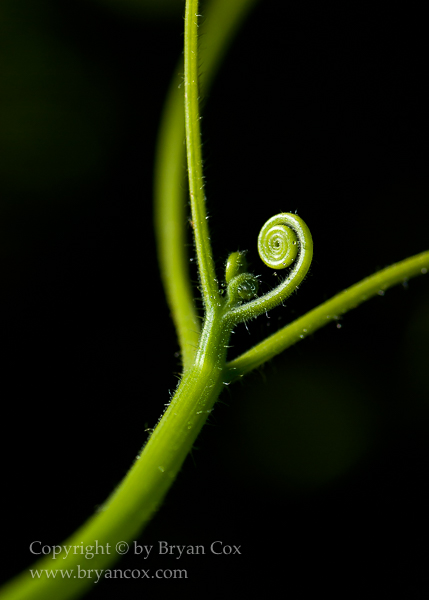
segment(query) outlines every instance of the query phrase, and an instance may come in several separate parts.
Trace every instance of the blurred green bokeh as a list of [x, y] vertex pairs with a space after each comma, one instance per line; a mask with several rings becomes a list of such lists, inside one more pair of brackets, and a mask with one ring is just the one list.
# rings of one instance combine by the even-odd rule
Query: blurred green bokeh
[[269, 375], [269, 387], [263, 379], [247, 390], [245, 403], [242, 407], [242, 423], [235, 428], [235, 435], [240, 437], [233, 454], [244, 455], [231, 458], [233, 463], [241, 462], [239, 472], [257, 487], [268, 485], [269, 487], [300, 492], [317, 488], [333, 482], [347, 473], [364, 458], [371, 447], [375, 430], [375, 406], [370, 392], [364, 390], [360, 382], [354, 381], [346, 366], [320, 360], [316, 364], [308, 361], [306, 365], [293, 361], [288, 365], [285, 361], [285, 369]]
[[[62, 189], [72, 183], [76, 185], [99, 176], [105, 152], [105, 143], [113, 118], [113, 95], [103, 70], [84, 60], [64, 35], [64, 24], [53, 11], [50, 3], [43, 2], [33, 3], [21, 0], [15, 1], [8, 0], [0, 5], [0, 69], [1, 85], [0, 108], [0, 185], [2, 190], [16, 195], [23, 192], [44, 193]], [[8, 194], [2, 194], [2, 203], [7, 202]]]

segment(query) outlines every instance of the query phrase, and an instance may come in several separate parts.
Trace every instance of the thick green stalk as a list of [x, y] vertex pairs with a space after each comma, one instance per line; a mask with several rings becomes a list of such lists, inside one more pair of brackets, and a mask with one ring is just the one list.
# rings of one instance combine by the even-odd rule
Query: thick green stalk
[[72, 570], [76, 574], [87, 575], [63, 579], [60, 575], [48, 578], [44, 572], [40, 579], [31, 577], [29, 569], [1, 589], [0, 598], [7, 600], [30, 600], [52, 598], [59, 600], [79, 597], [87, 588], [91, 587], [120, 556], [116, 549], [118, 545], [136, 538], [164, 499], [212, 408], [223, 386], [223, 370], [230, 331], [209, 315], [206, 319], [194, 365], [182, 379], [174, 396], [146, 445], [123, 481], [94, 516], [61, 545], [68, 547], [110, 549], [110, 553], [100, 553], [88, 558], [80, 553], [61, 554], [55, 559], [49, 555], [32, 566], [32, 570]]
[[[83, 592], [102, 576], [103, 571], [112, 565], [120, 556], [115, 547], [119, 543], [128, 542], [139, 535], [143, 527], [159, 506], [175, 478], [221, 390], [230, 328], [221, 318], [221, 304], [215, 282], [211, 279], [207, 291], [206, 316], [193, 366], [187, 370], [172, 400], [144, 448], [125, 478], [96, 514], [61, 545], [66, 547], [89, 548], [99, 547], [105, 550], [88, 557], [79, 553], [69, 553], [61, 558], [61, 564], [50, 555], [40, 560], [32, 567], [33, 571], [62, 569], [62, 573], [73, 570], [76, 575], [69, 578], [40, 576], [32, 577], [28, 569], [3, 587], [0, 597], [6, 600], [54, 598], [60, 600], [79, 597]], [[187, 131], [187, 139], [191, 147], [188, 157], [191, 166], [190, 187], [194, 195], [192, 202], [198, 224], [195, 229], [200, 239], [198, 254], [201, 265], [203, 286], [213, 276], [214, 267], [210, 266], [211, 256], [204, 205], [204, 199], [199, 186], [202, 180], [201, 162], [192, 155], [200, 149], [200, 139], [191, 131]], [[197, 99], [195, 70], [196, 60], [195, 64], [187, 69], [186, 81], [187, 127], [192, 129], [196, 121], [189, 106], [189, 99]], [[196, 51], [196, 27], [186, 28], [185, 39], [187, 57]], [[212, 302], [216, 294], [218, 303]], [[199, 182], [195, 188], [195, 177]], [[187, 77], [193, 77], [190, 84]]]

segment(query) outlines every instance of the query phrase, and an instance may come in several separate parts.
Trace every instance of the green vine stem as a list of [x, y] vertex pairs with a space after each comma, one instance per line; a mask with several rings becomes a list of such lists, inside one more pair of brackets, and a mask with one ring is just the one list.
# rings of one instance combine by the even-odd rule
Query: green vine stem
[[[225, 275], [227, 287], [227, 295], [222, 295], [217, 284], [210, 244], [205, 208], [199, 130], [197, 67], [198, 63], [197, 33], [198, 0], [187, 0], [185, 23], [185, 105], [187, 152], [192, 216], [201, 281], [206, 310], [204, 323], [193, 358], [186, 358], [189, 364], [173, 397], [141, 453], [123, 481], [96, 514], [68, 539], [63, 545], [115, 547], [118, 542], [128, 542], [138, 535], [162, 502], [215, 403], [224, 385], [255, 368], [288, 346], [388, 287], [429, 269], [429, 251], [392, 266], [354, 286], [313, 310], [237, 359], [227, 362], [227, 346], [232, 329], [240, 322], [253, 318], [278, 305], [300, 285], [309, 269], [312, 255], [312, 238], [307, 226], [301, 218], [289, 213], [282, 213], [268, 220], [259, 237], [259, 248], [263, 261], [276, 268], [290, 269], [281, 284], [261, 298], [257, 296], [258, 278], [248, 272], [242, 253], [235, 253], [228, 261]], [[61, 600], [80, 596], [94, 582], [90, 577], [74, 578], [32, 578], [27, 570], [3, 588], [0, 597], [5, 600], [54, 598]], [[90, 569], [102, 572], [119, 557], [115, 551], [87, 558], [80, 554], [68, 554], [62, 562], [61, 569]], [[34, 569], [57, 569], [57, 563], [50, 555], [34, 564]], [[189, 301], [181, 300], [178, 309], [182, 316], [191, 313]], [[180, 169], [170, 165], [175, 178]], [[180, 202], [180, 195], [175, 194], [173, 202]], [[175, 160], [180, 160], [180, 153], [175, 153]], [[183, 270], [179, 276], [183, 278], [187, 275]]]
[[243, 376], [327, 324], [338, 319], [348, 311], [392, 287], [418, 275], [427, 274], [429, 270], [429, 251], [426, 251], [390, 266], [368, 277], [333, 297], [281, 329], [235, 359], [228, 362], [226, 366], [227, 372], [225, 379], [231, 382]]
[[[189, 257], [187, 253], [187, 240], [186, 229], [187, 217], [185, 191], [185, 124], [183, 88], [183, 60], [178, 65], [170, 86], [164, 108], [159, 131], [155, 161], [154, 194], [154, 221], [160, 270], [167, 299], [178, 337], [184, 372], [192, 366], [199, 338], [201, 326], [195, 309], [189, 273]], [[210, 0], [205, 7], [205, 18], [200, 27], [201, 32], [199, 53], [202, 69], [199, 78], [200, 96], [204, 97], [210, 87], [226, 51], [238, 28], [258, 0]]]
[[[186, 372], [172, 400], [144, 448], [125, 478], [95, 515], [61, 545], [66, 546], [101, 547], [114, 549], [110, 553], [101, 553], [89, 558], [85, 555], [68, 553], [60, 566], [64, 570], [92, 569], [101, 573], [119, 558], [114, 550], [118, 543], [127, 542], [138, 536], [145, 525], [159, 506], [183, 463], [223, 386], [222, 376], [226, 358], [226, 349], [230, 327], [219, 327], [219, 320], [206, 318], [193, 365]], [[48, 577], [32, 578], [28, 569], [4, 586], [0, 592], [0, 598], [10, 600], [54, 597], [59, 600], [78, 597], [94, 583], [90, 577], [64, 579]], [[194, 218], [203, 233], [200, 237], [201, 247], [199, 251], [202, 264], [213, 274], [213, 270], [205, 256], [209, 247], [203, 197], [191, 182], [195, 200], [193, 205], [199, 216]], [[192, 52], [197, 52], [197, 39], [196, 19], [191, 19], [192, 26], [185, 29], [185, 53], [192, 59]], [[230, 36], [246, 9], [246, 2], [241, 2], [241, 10], [226, 11], [233, 22], [223, 21]], [[36, 562], [32, 569], [49, 570], [57, 568], [56, 560], [49, 555]], [[188, 90], [187, 98], [198, 98], [192, 87], [197, 85], [197, 78], [191, 74], [185, 83]], [[191, 153], [189, 160], [194, 166], [192, 172], [201, 178], [201, 166]], [[220, 35], [215, 46], [218, 50], [229, 40], [228, 35]], [[187, 138], [192, 148], [199, 147], [199, 141], [188, 131]], [[188, 127], [192, 128], [197, 120], [188, 107]], [[182, 302], [179, 309], [182, 315], [190, 311], [189, 301], [186, 307]], [[220, 306], [213, 304], [214, 312], [220, 316]], [[196, 56], [193, 64], [187, 72], [196, 71]], [[209, 287], [217, 294], [217, 288], [210, 282]], [[214, 67], [218, 58], [212, 57], [211, 63]], [[178, 170], [173, 166], [170, 172], [177, 175]], [[219, 25], [219, 12], [213, 24]], [[206, 284], [208, 279], [206, 274], [201, 280]], [[175, 153], [176, 160], [180, 160], [180, 153]], [[180, 200], [180, 195], [174, 195], [175, 201]], [[175, 277], [173, 287], [179, 281]], [[173, 127], [174, 116], [170, 122]]]
[[209, 234], [205, 201], [202, 167], [199, 103], [198, 66], [198, 2], [186, 2], [185, 22], [184, 81], [186, 142], [189, 186], [190, 199], [196, 250], [204, 303], [206, 311], [213, 310], [219, 299], [219, 294]]
[[184, 371], [192, 365], [200, 333], [200, 322], [195, 308], [189, 273], [189, 258], [186, 251], [187, 245], [185, 225], [185, 189], [183, 168], [185, 152], [183, 141], [184, 133], [183, 89], [180, 85], [179, 76], [174, 76], [165, 105], [159, 132], [156, 152], [154, 190], [155, 201], [154, 206], [154, 225], [157, 236], [157, 250], [163, 284], [180, 345]]

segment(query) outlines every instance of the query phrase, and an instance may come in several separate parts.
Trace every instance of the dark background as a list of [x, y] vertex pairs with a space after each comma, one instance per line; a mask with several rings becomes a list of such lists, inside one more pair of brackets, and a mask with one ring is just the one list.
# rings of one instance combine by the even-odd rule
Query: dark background
[[[144, 2], [91, 1], [7, 0], [0, 7], [0, 258], [1, 283], [3, 514], [5, 519], [3, 581], [31, 564], [30, 541], [58, 544], [87, 519], [124, 476], [176, 386], [180, 365], [177, 342], [159, 279], [152, 222], [152, 172], [157, 129], [163, 100], [183, 44], [183, 3], [157, 3], [159, 15], [151, 12]], [[388, 291], [289, 350], [224, 393], [165, 502], [139, 541], [145, 544], [205, 545], [208, 554], [175, 560], [159, 556], [146, 564], [129, 555], [117, 568], [187, 568], [188, 581], [103, 581], [91, 596], [133, 598], [179, 588], [206, 595], [219, 584], [223, 594], [237, 594], [250, 583], [270, 595], [278, 585], [288, 597], [339, 587], [346, 596], [358, 586], [381, 590], [403, 590], [412, 598], [427, 597], [429, 437], [429, 290], [426, 276]], [[312, 7], [306, 3], [260, 2], [238, 35], [207, 99], [202, 125], [210, 227], [220, 277], [228, 252], [246, 248], [253, 271], [263, 275], [263, 292], [276, 282], [257, 257], [256, 238], [264, 220], [281, 211], [298, 211], [312, 230], [316, 255], [308, 278], [286, 306], [236, 331], [231, 357], [341, 290], [383, 267], [429, 248], [427, 36], [422, 15], [410, 8]], [[241, 546], [242, 556], [209, 556], [209, 546], [214, 540]]]

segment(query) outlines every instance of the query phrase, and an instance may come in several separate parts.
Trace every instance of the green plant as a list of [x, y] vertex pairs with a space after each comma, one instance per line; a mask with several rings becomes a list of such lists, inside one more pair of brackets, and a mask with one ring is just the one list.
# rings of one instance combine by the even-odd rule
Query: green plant
[[[428, 269], [428, 252], [389, 268], [348, 290], [314, 310], [239, 358], [226, 364], [226, 350], [230, 329], [241, 319], [252, 318], [257, 311], [265, 312], [268, 307], [259, 300], [253, 300], [256, 284], [254, 277], [246, 274], [241, 255], [232, 255], [227, 269], [225, 297], [218, 288], [211, 253], [203, 198], [198, 196], [202, 188], [202, 180], [199, 135], [196, 125], [199, 121], [198, 112], [197, 92], [193, 84], [196, 80], [196, 49], [196, 32], [188, 12], [187, 21], [188, 55], [185, 88], [189, 90], [190, 101], [187, 105], [188, 158], [190, 166], [190, 185], [193, 202], [193, 222], [207, 316], [199, 348], [195, 357], [195, 344], [198, 338], [197, 327], [198, 319], [190, 301], [190, 286], [178, 267], [174, 266], [171, 278], [166, 277], [170, 298], [183, 298], [177, 291], [177, 287], [184, 286], [185, 300], [180, 299], [174, 311], [182, 347], [185, 376], [163, 418], [127, 479], [102, 509], [98, 515], [72, 538], [87, 544], [97, 536], [101, 544], [117, 538], [131, 538], [158, 506], [175, 476], [223, 385], [246, 373], [279, 352], [378, 292]], [[165, 228], [166, 218], [158, 219], [166, 273], [172, 257], [185, 260], [182, 251], [184, 244], [176, 241], [184, 234], [179, 225], [185, 220], [180, 215], [171, 218], [173, 234]], [[301, 248], [300, 260], [310, 266], [308, 259], [303, 261], [303, 246], [308, 243], [309, 234], [301, 221], [289, 214], [285, 219], [306, 234], [299, 237]], [[169, 201], [174, 199], [174, 206], [163, 207], [169, 218], [181, 203], [174, 193], [163, 194]], [[90, 568], [103, 568], [96, 558], [89, 563]], [[293, 272], [301, 278], [306, 274], [295, 266]], [[196, 13], [196, 8], [191, 1], [187, 7], [191, 14]], [[120, 518], [126, 507], [128, 513], [126, 524]], [[171, 183], [175, 179], [159, 176], [159, 180]], [[66, 595], [75, 593], [72, 586], [68, 584]], [[273, 299], [272, 304], [283, 301], [282, 295]], [[164, 139], [161, 143], [162, 150], [168, 146]], [[172, 122], [177, 123], [179, 118], [175, 115]], [[163, 158], [163, 165], [172, 165]], [[46, 598], [46, 590], [39, 593]], [[83, 561], [79, 555], [75, 560]], [[30, 588], [36, 587], [30, 581]]]

